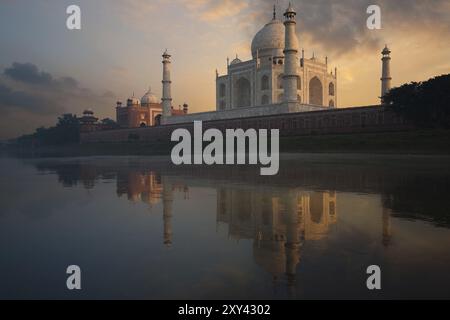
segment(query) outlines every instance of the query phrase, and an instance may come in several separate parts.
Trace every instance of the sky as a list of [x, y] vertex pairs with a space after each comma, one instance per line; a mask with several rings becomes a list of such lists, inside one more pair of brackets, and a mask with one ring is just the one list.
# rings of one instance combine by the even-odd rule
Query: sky
[[[124, 101], [134, 94], [139, 99], [150, 87], [160, 99], [162, 71], [161, 56], [166, 47], [172, 55], [172, 73], [174, 106], [189, 103], [190, 112], [215, 110], [215, 70], [225, 74], [227, 57], [234, 58], [237, 53], [243, 61], [251, 58], [250, 46], [252, 38], [271, 19], [274, 2], [280, 17], [288, 4], [287, 0], [96, 0], [33, 0], [0, 0], [0, 140], [32, 132], [38, 127], [53, 125], [60, 114], [69, 113], [81, 114], [84, 109], [93, 109], [99, 118], [115, 118], [115, 101]], [[413, 81], [419, 81], [450, 72], [450, 0], [314, 0], [292, 0], [293, 5], [297, 11], [297, 31], [301, 48], [305, 49], [307, 59], [313, 55], [322, 59], [328, 56], [330, 68], [338, 67], [339, 107], [359, 106], [376, 104], [380, 95], [381, 51], [386, 43], [392, 51], [392, 73], [394, 86]], [[369, 30], [366, 25], [367, 7], [374, 3], [381, 7], [382, 30]], [[81, 30], [67, 30], [66, 25], [66, 8], [73, 3], [81, 8]]]

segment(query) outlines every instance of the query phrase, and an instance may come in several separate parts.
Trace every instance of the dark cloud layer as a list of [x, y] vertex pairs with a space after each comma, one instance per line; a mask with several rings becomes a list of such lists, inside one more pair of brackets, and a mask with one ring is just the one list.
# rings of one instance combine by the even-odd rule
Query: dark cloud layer
[[4, 84], [0, 83], [0, 106], [2, 110], [8, 112], [12, 111], [17, 110], [44, 115], [54, 114], [63, 111], [62, 107], [53, 103], [42, 96], [28, 93], [24, 91], [19, 91], [15, 90]]
[[14, 62], [11, 67], [6, 68], [4, 71], [4, 75], [9, 78], [16, 81], [26, 84], [44, 86], [49, 88], [52, 87], [56, 89], [59, 88], [78, 88], [79, 84], [74, 78], [70, 77], [64, 77], [56, 79], [50, 74], [46, 72], [40, 71], [37, 66], [31, 63], [22, 63]]

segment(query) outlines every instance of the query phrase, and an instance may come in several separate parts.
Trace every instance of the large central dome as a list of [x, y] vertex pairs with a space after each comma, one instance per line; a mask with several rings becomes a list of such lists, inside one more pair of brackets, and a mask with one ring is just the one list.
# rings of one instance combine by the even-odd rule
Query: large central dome
[[255, 36], [252, 42], [252, 46], [251, 46], [253, 58], [256, 58], [258, 52], [259, 57], [274, 56], [283, 56], [283, 52], [285, 45], [285, 29], [284, 25], [280, 20], [274, 19], [263, 27]]

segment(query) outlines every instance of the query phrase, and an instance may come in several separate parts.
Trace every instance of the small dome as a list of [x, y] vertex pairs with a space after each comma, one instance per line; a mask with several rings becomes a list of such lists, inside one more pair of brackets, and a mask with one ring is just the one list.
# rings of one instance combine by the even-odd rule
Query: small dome
[[259, 57], [273, 56], [282, 57], [285, 45], [285, 28], [283, 23], [280, 20], [274, 19], [264, 26], [255, 36], [252, 42], [251, 47], [253, 58], [256, 58], [258, 52]]
[[83, 115], [94, 115], [94, 111], [93, 113], [92, 109], [86, 109], [85, 111], [84, 109]]
[[132, 97], [127, 100], [127, 106], [133, 106], [140, 105], [140, 100], [138, 99], [133, 95]]
[[389, 55], [391, 52], [389, 48], [386, 46], [388, 45], [386, 45], [382, 52], [383, 55]]
[[236, 58], [232, 61], [230, 65], [233, 65], [238, 64], [242, 62], [238, 57], [237, 55]]
[[285, 14], [285, 15], [290, 14], [296, 14], [296, 12], [293, 7], [291, 2], [290, 1], [289, 6], [286, 11]]
[[150, 87], [146, 94], [141, 98], [141, 103], [142, 105], [147, 104], [155, 104], [159, 103], [159, 101], [157, 97], [152, 92]]

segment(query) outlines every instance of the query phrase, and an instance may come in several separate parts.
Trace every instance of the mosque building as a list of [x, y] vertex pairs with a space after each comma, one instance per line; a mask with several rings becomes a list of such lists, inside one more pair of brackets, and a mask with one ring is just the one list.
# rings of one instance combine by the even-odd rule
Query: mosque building
[[[150, 88], [140, 100], [133, 95], [131, 98], [127, 99], [126, 107], [121, 104], [123, 103], [118, 100], [116, 108], [116, 117], [118, 125], [123, 128], [133, 128], [159, 126], [161, 123], [161, 119], [163, 112], [162, 104], [155, 94], [153, 94], [151, 88]], [[183, 108], [179, 107], [177, 110], [171, 106], [170, 111], [170, 116], [176, 116], [183, 115], [188, 113], [188, 105], [184, 103]]]

